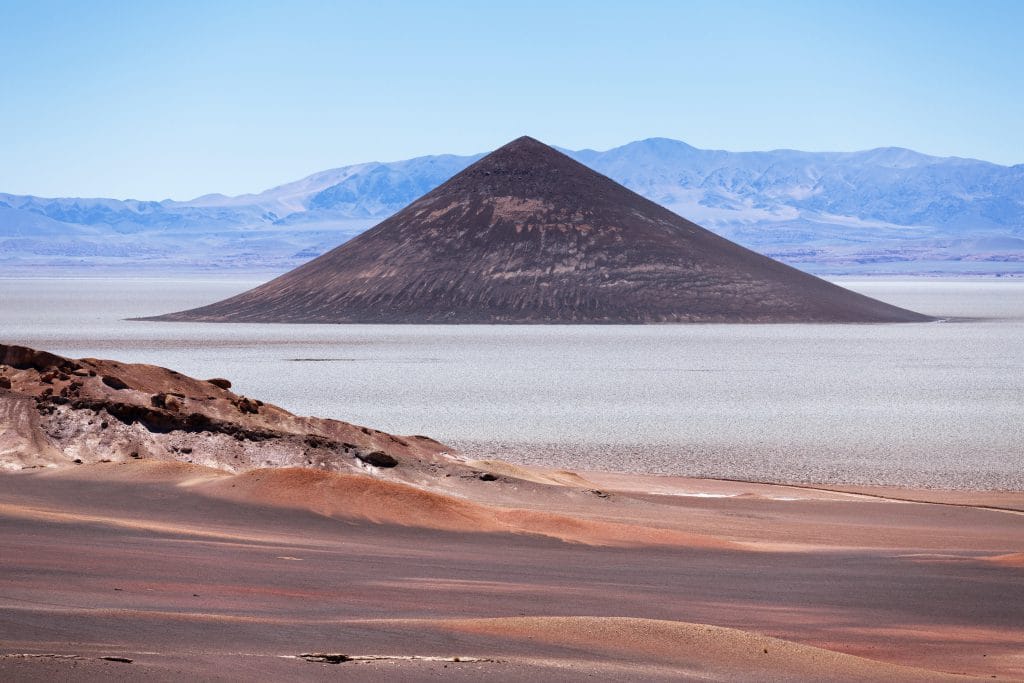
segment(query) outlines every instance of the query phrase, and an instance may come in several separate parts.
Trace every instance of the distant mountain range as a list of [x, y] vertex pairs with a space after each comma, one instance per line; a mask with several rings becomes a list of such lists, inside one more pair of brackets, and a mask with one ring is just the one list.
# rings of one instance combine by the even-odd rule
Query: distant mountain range
[[[1008, 167], [971, 159], [934, 157], [895, 147], [848, 153], [816, 153], [796, 151], [734, 152], [698, 149], [676, 140], [652, 137], [606, 151], [562, 150], [577, 160], [679, 214], [741, 244], [816, 273], [1024, 273], [1024, 164]], [[146, 270], [286, 270], [326, 251], [385, 218], [482, 157], [442, 155], [385, 163], [373, 162], [332, 169], [260, 193], [231, 197], [209, 194], [187, 202], [35, 197], [0, 194], [0, 268], [12, 272], [28, 269], [101, 270], [107, 268]]]

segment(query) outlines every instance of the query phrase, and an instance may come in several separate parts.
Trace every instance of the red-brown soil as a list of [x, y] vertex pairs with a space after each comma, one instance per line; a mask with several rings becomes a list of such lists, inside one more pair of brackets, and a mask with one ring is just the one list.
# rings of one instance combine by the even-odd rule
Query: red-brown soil
[[[4, 346], [0, 373], [12, 386], [0, 391], [0, 449], [10, 466], [23, 457], [23, 467], [0, 475], [0, 680], [315, 680], [344, 677], [360, 680], [584, 680], [885, 680], [1024, 679], [1023, 494], [876, 489], [851, 491], [600, 472], [543, 471], [495, 462], [469, 462], [431, 440], [397, 437], [340, 423], [298, 417], [266, 404], [242, 412], [236, 393], [159, 368], [70, 359]], [[322, 458], [314, 465], [286, 460], [271, 469], [208, 445], [259, 430], [259, 448], [285, 450], [315, 435]], [[156, 417], [132, 411], [171, 387], [182, 406]], [[394, 468], [354, 463], [372, 447], [390, 447]], [[125, 452], [129, 441], [154, 448], [137, 458]], [[187, 437], [193, 453], [165, 448]], [[331, 443], [349, 437], [355, 454]], [[197, 454], [214, 467], [186, 462]], [[74, 397], [63, 389], [81, 378]], [[208, 431], [185, 431], [201, 421]], [[119, 437], [94, 436], [117, 429]]]
[[[735, 497], [718, 499], [616, 492], [585, 498], [554, 488], [546, 493], [551, 518], [575, 517], [580, 528], [600, 519], [636, 529], [628, 546], [598, 533], [554, 539], [547, 518], [538, 527], [496, 528], [488, 503], [440, 496], [402, 516], [407, 497], [354, 492], [350, 475], [318, 473], [312, 494], [305, 473], [261, 471], [231, 474], [183, 464], [134, 462], [10, 473], [0, 477], [0, 572], [6, 578], [0, 602], [0, 677], [43, 680], [61, 676], [83, 679], [112, 675], [103, 655], [128, 656], [130, 676], [304, 679], [346, 675], [369, 679], [491, 676], [505, 680], [602, 678], [819, 680], [823, 671], [836, 680], [942, 680], [950, 673], [1015, 680], [1023, 677], [1024, 608], [1019, 564], [990, 562], [1024, 544], [1019, 515], [988, 509], [903, 503], [871, 498], [783, 500], [745, 492], [744, 485], [710, 481], [711, 489], [730, 486]], [[327, 665], [282, 657], [310, 652], [484, 659], [480, 662], [391, 659]], [[675, 543], [643, 538], [653, 528], [683, 532]], [[72, 655], [81, 659], [11, 657], [24, 654]], [[692, 535], [703, 532], [718, 543], [691, 543]], [[271, 478], [270, 487], [252, 486], [256, 476]], [[699, 481], [676, 490], [699, 493]], [[651, 478], [652, 490], [667, 486]]]

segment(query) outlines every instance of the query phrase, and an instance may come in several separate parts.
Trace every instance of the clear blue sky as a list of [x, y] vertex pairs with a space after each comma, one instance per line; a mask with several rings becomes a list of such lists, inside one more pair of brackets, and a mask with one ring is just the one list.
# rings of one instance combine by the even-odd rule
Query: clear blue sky
[[1024, 163], [1024, 2], [599, 2], [390, 2], [91, 2], [0, 1], [0, 191], [55, 196], [99, 196], [184, 199], [208, 192], [253, 192], [327, 168], [368, 160], [392, 160], [433, 153], [486, 151], [524, 133], [567, 147], [604, 149], [650, 136], [676, 137], [699, 147], [738, 150], [768, 149], [850, 150], [893, 145], [935, 154], [975, 157], [1005, 164]]

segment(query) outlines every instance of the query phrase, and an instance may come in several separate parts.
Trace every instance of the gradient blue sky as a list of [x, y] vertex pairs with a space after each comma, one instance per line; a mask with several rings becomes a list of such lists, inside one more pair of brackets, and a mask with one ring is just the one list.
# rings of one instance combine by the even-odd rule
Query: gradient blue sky
[[931, 154], [975, 157], [1005, 164], [1024, 163], [1024, 2], [528, 2], [151, 2], [0, 2], [0, 191], [25, 194], [185, 199], [208, 192], [254, 192], [323, 169], [367, 160], [392, 160], [433, 153], [486, 151], [524, 133], [564, 147], [604, 149], [645, 137], [668, 136], [704, 148], [842, 150], [901, 145]]

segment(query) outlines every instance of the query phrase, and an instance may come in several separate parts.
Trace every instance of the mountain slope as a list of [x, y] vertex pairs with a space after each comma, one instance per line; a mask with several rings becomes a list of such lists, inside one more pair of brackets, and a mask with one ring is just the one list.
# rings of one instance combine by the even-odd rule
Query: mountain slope
[[219, 303], [157, 319], [233, 322], [548, 323], [751, 322], [816, 321], [869, 322], [923, 321], [929, 318], [845, 290], [743, 248], [697, 226], [534, 139], [525, 136], [497, 150], [367, 232], [320, 257], [268, 283]]
[[[652, 138], [602, 152], [561, 150], [644, 196], [735, 241], [788, 262], [837, 267], [906, 262], [932, 268], [1024, 270], [1024, 252], [1016, 240], [1024, 239], [1024, 165], [1006, 167], [975, 160], [932, 157], [900, 148], [887, 148], [851, 153], [812, 153], [787, 150], [738, 153], [699, 149], [674, 140]], [[93, 199], [51, 199], [0, 194], [0, 263], [54, 265], [75, 262], [88, 266], [100, 263], [285, 269], [367, 229], [480, 158], [442, 155], [389, 163], [369, 163], [328, 170], [258, 194], [235, 197], [207, 195], [188, 202]]]

